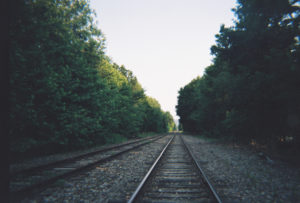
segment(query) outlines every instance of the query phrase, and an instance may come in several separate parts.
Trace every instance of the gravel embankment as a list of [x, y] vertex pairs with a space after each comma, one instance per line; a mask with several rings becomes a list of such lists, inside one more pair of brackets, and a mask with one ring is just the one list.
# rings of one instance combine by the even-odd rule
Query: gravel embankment
[[118, 158], [100, 165], [93, 169], [76, 176], [70, 178], [59, 182], [56, 186], [52, 186], [38, 194], [21, 202], [91, 202], [95, 203], [100, 202], [126, 202], [153, 163], [166, 143], [171, 136], [167, 136], [152, 143], [144, 146], [118, 157]]
[[191, 148], [206, 174], [219, 195], [223, 202], [300, 202], [300, 170], [285, 163], [278, 161], [269, 161], [260, 157], [259, 154], [247, 149], [237, 146], [226, 144], [209, 142], [198, 138], [186, 135], [184, 138]]
[[[52, 155], [44, 156], [28, 159], [27, 159], [13, 163], [10, 164], [10, 172], [12, 173], [33, 167], [46, 164], [53, 162], [59, 161], [65, 159], [70, 158], [83, 154], [100, 150], [107, 148], [111, 146], [119, 145], [120, 144], [115, 144], [113, 145], [109, 145], [92, 147], [84, 150], [79, 150], [71, 152], [54, 154]], [[140, 139], [133, 139], [123, 143], [119, 143], [121, 144], [130, 143]]]

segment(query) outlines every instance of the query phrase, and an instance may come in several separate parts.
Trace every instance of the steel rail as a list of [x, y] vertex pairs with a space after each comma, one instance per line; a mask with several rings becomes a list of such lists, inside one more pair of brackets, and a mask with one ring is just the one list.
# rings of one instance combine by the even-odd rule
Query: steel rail
[[18, 201], [22, 199], [27, 196], [31, 195], [34, 192], [39, 191], [43, 189], [47, 186], [54, 183], [55, 182], [60, 179], [69, 177], [79, 173], [88, 169], [90, 169], [101, 163], [103, 163], [113, 159], [114, 158], [120, 155], [150, 143], [162, 138], [163, 136], [158, 136], [149, 141], [147, 141], [141, 144], [139, 144], [130, 148], [114, 154], [107, 157], [102, 158], [94, 162], [81, 167], [76, 168], [70, 171], [48, 179], [34, 184], [17, 191], [14, 191], [10, 192], [10, 197], [12, 201]]
[[200, 171], [203, 178], [205, 182], [209, 187], [209, 188], [217, 202], [219, 203], [223, 203], [222, 202], [217, 193], [210, 182], [209, 181], [207, 177], [202, 169], [200, 165], [196, 159], [189, 146], [187, 145], [181, 135], [180, 138], [182, 141], [189, 154], [192, 158], [192, 159], [199, 170]]
[[166, 145], [158, 157], [149, 170], [137, 188], [134, 192], [131, 197], [128, 201], [128, 203], [133, 203], [135, 200], [138, 194], [141, 190], [145, 184], [145, 183], [148, 179], [151, 173], [153, 172], [161, 158], [168, 147], [174, 138], [175, 136], [174, 134], [173, 136]]
[[102, 149], [97, 150], [90, 152], [84, 153], [67, 158], [62, 159], [57, 161], [53, 161], [45, 164], [43, 164], [25, 169], [17, 171], [11, 172], [10, 175], [10, 179], [20, 174], [27, 174], [35, 172], [39, 170], [42, 170], [50, 167], [53, 166], [75, 160], [94, 155], [98, 153], [105, 152], [114, 149], [124, 146], [137, 143], [145, 140], [152, 139], [156, 139], [154, 138], [165, 136], [163, 135], [158, 135], [160, 136], [142, 138], [140, 139], [129, 142], [118, 144], [102, 148]]

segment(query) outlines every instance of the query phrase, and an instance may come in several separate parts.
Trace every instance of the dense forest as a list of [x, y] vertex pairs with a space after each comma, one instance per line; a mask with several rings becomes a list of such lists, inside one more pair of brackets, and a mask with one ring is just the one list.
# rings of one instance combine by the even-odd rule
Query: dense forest
[[170, 112], [163, 112], [157, 100], [146, 95], [144, 89], [130, 70], [113, 62], [105, 53], [105, 38], [101, 31], [94, 23], [94, 13], [91, 9], [87, 0], [27, 0], [25, 1], [14, 1], [9, 27], [9, 38], [10, 88], [9, 101], [10, 107], [8, 120], [11, 151], [13, 155], [34, 152], [51, 152], [65, 150], [71, 150], [101, 144], [111, 143], [124, 138], [132, 138], [143, 132], [155, 132], [160, 133], [172, 130], [176, 127]]
[[222, 25], [219, 32], [216, 36], [216, 45], [211, 47], [211, 53], [214, 57], [212, 65], [206, 68], [202, 77], [197, 77], [179, 91], [177, 110], [184, 131], [196, 133], [216, 138], [222, 138], [247, 143], [251, 142], [267, 145], [272, 148], [281, 145], [289, 146], [293, 145], [295, 149], [300, 147], [300, 40], [300, 5], [298, 0], [237, 0], [237, 6], [233, 9], [236, 19], [233, 26], [229, 27]]

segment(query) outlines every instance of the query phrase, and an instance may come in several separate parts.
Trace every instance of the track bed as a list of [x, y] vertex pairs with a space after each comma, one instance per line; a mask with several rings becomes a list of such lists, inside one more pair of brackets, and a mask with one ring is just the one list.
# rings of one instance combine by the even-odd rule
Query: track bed
[[176, 135], [167, 147], [151, 173], [141, 188], [136, 190], [136, 194], [134, 194], [129, 202], [217, 202], [220, 200], [214, 196], [214, 194], [193, 159], [193, 158], [183, 142], [181, 136]]

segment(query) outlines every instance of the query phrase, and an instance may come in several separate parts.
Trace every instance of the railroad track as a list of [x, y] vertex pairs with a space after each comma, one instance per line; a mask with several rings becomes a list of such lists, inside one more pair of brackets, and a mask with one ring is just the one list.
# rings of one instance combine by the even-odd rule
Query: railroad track
[[19, 171], [15, 171], [10, 174], [10, 198], [12, 202], [18, 201], [31, 194], [37, 191], [39, 191], [45, 188], [58, 180], [66, 178], [70, 176], [81, 172], [88, 169], [92, 168], [97, 165], [113, 159], [118, 156], [132, 150], [147, 144], [159, 139], [163, 137], [164, 135], [160, 136], [150, 137], [145, 138], [122, 144], [115, 145], [110, 147], [103, 148], [103, 149], [79, 155], [54, 162], [49, 163], [29, 168]]
[[174, 135], [165, 147], [140, 184], [132, 195], [128, 202], [128, 203], [137, 202], [207, 202], [222, 202], [208, 180], [200, 166], [195, 159], [191, 151], [182, 138], [182, 136]]

